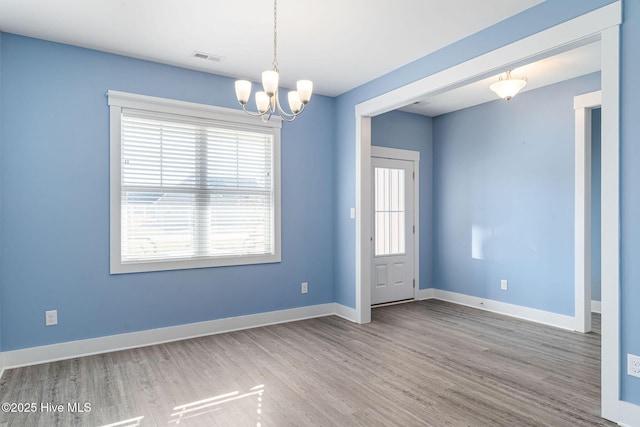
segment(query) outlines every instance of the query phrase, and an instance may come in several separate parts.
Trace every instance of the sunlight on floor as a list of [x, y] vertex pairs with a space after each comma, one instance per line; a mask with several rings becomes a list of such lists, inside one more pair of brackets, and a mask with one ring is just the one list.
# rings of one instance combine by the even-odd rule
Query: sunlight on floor
[[142, 421], [144, 418], [144, 416], [141, 416], [133, 418], [114, 423], [102, 426], [103, 427], [136, 427], [140, 426]]
[[260, 417], [262, 412], [262, 396], [264, 392], [264, 385], [261, 384], [251, 388], [248, 392], [242, 394], [238, 391], [231, 392], [206, 399], [193, 402], [177, 406], [173, 408], [174, 411], [171, 416], [169, 423], [179, 424], [183, 420], [189, 419], [213, 412], [221, 408], [221, 405], [253, 396], [257, 396], [257, 407], [256, 411], [257, 417], [256, 427], [261, 427]]

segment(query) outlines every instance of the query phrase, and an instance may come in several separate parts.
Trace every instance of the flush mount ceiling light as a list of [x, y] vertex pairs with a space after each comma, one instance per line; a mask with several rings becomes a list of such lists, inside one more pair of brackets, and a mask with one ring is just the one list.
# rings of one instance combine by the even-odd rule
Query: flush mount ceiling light
[[490, 85], [490, 89], [502, 98], [508, 101], [514, 96], [523, 88], [524, 88], [527, 82], [526, 78], [518, 79], [512, 78], [511, 71], [507, 71], [504, 80], [502, 76], [500, 76], [498, 81]]
[[313, 88], [313, 83], [309, 80], [301, 80], [297, 81], [297, 90], [288, 92], [288, 102], [291, 113], [284, 111], [280, 104], [278, 95], [279, 79], [279, 73], [277, 55], [277, 0], [274, 0], [274, 52], [273, 69], [262, 72], [262, 81], [263, 91], [256, 92], [255, 99], [258, 113], [247, 110], [246, 105], [251, 93], [251, 82], [247, 80], [237, 80], [235, 83], [236, 96], [244, 111], [253, 116], [260, 116], [264, 122], [267, 122], [273, 114], [278, 113], [283, 120], [290, 122], [303, 112], [311, 97]]

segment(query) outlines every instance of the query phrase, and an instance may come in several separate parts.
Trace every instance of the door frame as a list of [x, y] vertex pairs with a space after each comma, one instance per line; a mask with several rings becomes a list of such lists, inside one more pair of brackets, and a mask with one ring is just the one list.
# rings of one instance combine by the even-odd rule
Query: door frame
[[591, 321], [591, 189], [592, 127], [591, 110], [601, 107], [602, 101], [602, 91], [596, 91], [574, 97], [575, 123], [575, 207], [574, 214], [575, 234], [574, 232], [575, 246], [574, 276], [575, 284], [575, 330], [583, 333], [590, 332], [592, 328]]
[[[376, 158], [382, 158], [396, 160], [411, 161], [413, 166], [414, 175], [412, 187], [413, 195], [413, 211], [415, 230], [413, 234], [413, 264], [415, 285], [413, 289], [413, 300], [418, 299], [420, 282], [419, 270], [419, 248], [420, 232], [419, 209], [419, 170], [420, 152], [411, 150], [393, 148], [377, 146], [371, 146], [371, 159]], [[371, 221], [370, 238], [370, 242], [373, 242], [373, 221]], [[373, 190], [373, 176], [370, 172], [370, 186], [372, 192]], [[373, 197], [371, 194], [371, 199], [370, 212], [373, 212]], [[371, 306], [371, 301], [369, 298], [369, 303]], [[371, 285], [370, 281], [369, 290]]]
[[624, 402], [620, 400], [620, 329], [619, 325], [620, 259], [619, 135], [620, 131], [619, 115], [620, 105], [620, 26], [622, 22], [622, 5], [620, 0], [497, 49], [362, 102], [355, 106], [355, 193], [356, 201], [355, 272], [355, 320], [360, 323], [371, 322], [370, 292], [371, 258], [371, 243], [368, 238], [371, 229], [370, 198], [371, 117], [403, 107], [428, 94], [446, 90], [505, 70], [519, 63], [528, 62], [599, 39], [601, 44], [602, 136], [602, 316], [601, 344], [603, 349], [601, 363], [601, 413], [603, 418], [616, 421], [626, 412]]

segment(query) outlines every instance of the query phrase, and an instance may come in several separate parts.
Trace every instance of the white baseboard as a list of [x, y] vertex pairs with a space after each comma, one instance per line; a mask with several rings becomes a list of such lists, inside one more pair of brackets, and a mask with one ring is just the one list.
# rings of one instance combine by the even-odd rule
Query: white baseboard
[[433, 299], [435, 296], [435, 289], [433, 288], [429, 288], [427, 289], [419, 289], [416, 296], [416, 299], [419, 300]]
[[433, 298], [480, 309], [535, 322], [569, 330], [575, 330], [575, 318], [573, 317], [531, 308], [516, 305], [483, 298], [475, 297], [457, 293], [437, 289], [433, 289], [434, 293]]
[[596, 313], [600, 314], [601, 312], [601, 301], [592, 300], [591, 303], [591, 311], [594, 313]]
[[[146, 346], [251, 328], [332, 315], [336, 315], [347, 320], [357, 323], [356, 310], [338, 303], [329, 303], [317, 305], [222, 319], [96, 338], [10, 351], [0, 353], [0, 379], [4, 370], [18, 367]], [[437, 299], [562, 328], [573, 330], [573, 317], [566, 316], [539, 310], [437, 289], [429, 288], [418, 291], [416, 299]], [[624, 427], [640, 427], [640, 406], [619, 400], [619, 418], [617, 422]], [[592, 301], [592, 311], [596, 311], [593, 306], [598, 301]]]
[[620, 426], [627, 427], [640, 427], [640, 406], [627, 402], [623, 401], [619, 401], [619, 418], [617, 421]]
[[[0, 355], [0, 377], [5, 369], [37, 364], [151, 345], [250, 328], [323, 316], [335, 315], [358, 324], [356, 309], [337, 303], [328, 303], [319, 305], [248, 315], [122, 334], [68, 342], [3, 352]], [[563, 328], [573, 330], [573, 318], [571, 317], [543, 311], [436, 289], [430, 288], [417, 291], [417, 299], [421, 300], [434, 298]]]
[[1, 356], [3, 370], [13, 368], [103, 353], [128, 349], [233, 331], [336, 314], [336, 303], [331, 303], [290, 309], [222, 319], [121, 334], [16, 350], [3, 352]]
[[355, 323], [358, 323], [357, 318], [357, 314], [355, 309], [338, 303], [334, 303], [334, 313], [335, 315]]

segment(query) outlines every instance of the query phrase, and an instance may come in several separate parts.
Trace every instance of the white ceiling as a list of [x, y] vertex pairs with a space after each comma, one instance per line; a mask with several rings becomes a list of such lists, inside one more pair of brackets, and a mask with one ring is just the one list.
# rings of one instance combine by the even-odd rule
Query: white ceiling
[[[271, 68], [273, 47], [273, 2], [266, 0], [0, 0], [0, 31], [28, 36], [130, 56], [231, 77], [259, 80], [261, 71]], [[293, 88], [297, 79], [314, 80], [315, 93], [336, 96], [535, 5], [544, 0], [280, 0], [278, 4], [278, 52], [282, 85]], [[221, 63], [191, 57], [194, 50], [225, 57]]]

